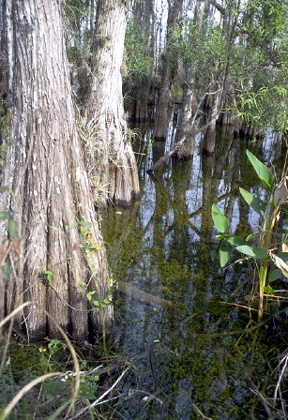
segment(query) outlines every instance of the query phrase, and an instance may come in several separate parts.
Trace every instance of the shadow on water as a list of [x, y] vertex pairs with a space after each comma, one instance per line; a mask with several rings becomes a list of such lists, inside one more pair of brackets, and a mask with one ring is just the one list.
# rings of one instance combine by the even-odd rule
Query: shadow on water
[[[115, 408], [114, 417], [121, 419], [177, 419], [181, 420], [203, 418], [230, 420], [239, 419], [268, 419], [268, 413], [252, 390], [266, 391], [270, 379], [269, 375], [277, 364], [277, 355], [285, 349], [285, 333], [281, 330], [284, 321], [278, 324], [267, 315], [267, 323], [258, 328], [246, 328], [255, 315], [240, 307], [224, 304], [228, 302], [243, 302], [245, 294], [251, 293], [252, 286], [249, 282], [237, 292], [233, 293], [249, 273], [237, 266], [224, 270], [220, 269], [218, 253], [219, 246], [211, 217], [211, 207], [214, 202], [224, 211], [230, 221], [232, 232], [242, 232], [256, 227], [259, 221], [256, 214], [249, 211], [245, 204], [239, 200], [238, 189], [241, 185], [264, 198], [264, 193], [245, 157], [246, 140], [230, 138], [218, 133], [216, 153], [213, 157], [201, 156], [201, 136], [197, 138], [194, 159], [184, 162], [170, 162], [164, 169], [151, 176], [145, 172], [165, 151], [168, 146], [157, 142], [152, 151], [140, 165], [142, 195], [132, 208], [109, 208], [103, 216], [103, 233], [108, 246], [110, 264], [115, 279], [128, 282], [131, 287], [130, 293], [124, 294], [119, 291], [115, 299], [116, 324], [115, 329], [116, 345], [121, 353], [134, 361], [135, 369], [123, 386], [123, 394]], [[272, 158], [281, 162], [281, 148], [271, 145], [274, 136], [268, 136], [263, 143], [250, 144], [249, 149], [266, 161]], [[169, 306], [141, 300], [137, 294], [137, 289], [173, 303]]]

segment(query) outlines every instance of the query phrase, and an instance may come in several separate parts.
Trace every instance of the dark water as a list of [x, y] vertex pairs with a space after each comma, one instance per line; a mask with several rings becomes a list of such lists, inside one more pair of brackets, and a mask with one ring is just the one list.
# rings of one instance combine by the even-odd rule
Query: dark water
[[[243, 233], [257, 228], [258, 218], [239, 198], [238, 187], [242, 186], [265, 199], [265, 195], [244, 155], [247, 147], [266, 163], [271, 160], [280, 167], [283, 160], [282, 145], [275, 142], [273, 136], [267, 136], [264, 142], [251, 143], [244, 139], [234, 139], [226, 133], [218, 133], [216, 151], [214, 157], [201, 157], [201, 136], [197, 138], [194, 159], [186, 162], [171, 162], [153, 176], [147, 174], [146, 170], [169, 148], [169, 144], [156, 143], [151, 153], [140, 164], [142, 196], [130, 209], [110, 208], [103, 216], [103, 231], [109, 254], [110, 264], [114, 277], [150, 294], [171, 301], [172, 305], [166, 307], [153, 302], [142, 302], [134, 288], [129, 295], [118, 292], [115, 298], [115, 314], [116, 318], [115, 339], [118, 350], [135, 364], [133, 371], [123, 384], [122, 395], [115, 407], [114, 417], [118, 419], [176, 419], [183, 420], [205, 418], [232, 420], [237, 419], [269, 419], [267, 412], [253, 390], [258, 390], [273, 395], [276, 376], [270, 373], [278, 364], [277, 355], [285, 349], [285, 320], [266, 315], [266, 322], [256, 329], [257, 314], [234, 304], [248, 305], [244, 295], [251, 293], [252, 280], [237, 291], [237, 287], [249, 276], [249, 271], [236, 265], [225, 270], [220, 269], [218, 250], [219, 245], [211, 217], [211, 207], [214, 202], [223, 210], [230, 221], [232, 233]], [[271, 304], [267, 310], [273, 310], [277, 316], [278, 307]], [[145, 138], [146, 146], [149, 139], [149, 131]]]

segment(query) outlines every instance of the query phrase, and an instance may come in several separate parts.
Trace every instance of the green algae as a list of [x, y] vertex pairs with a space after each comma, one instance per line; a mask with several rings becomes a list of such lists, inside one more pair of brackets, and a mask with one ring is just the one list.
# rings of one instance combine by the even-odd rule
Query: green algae
[[[141, 221], [141, 203], [131, 209], [109, 209], [104, 217], [103, 230], [105, 239], [108, 244], [109, 260], [118, 277], [126, 280], [148, 292], [172, 301], [173, 305], [156, 317], [148, 304], [144, 306], [120, 294], [116, 298], [116, 311], [122, 320], [119, 325], [125, 332], [125, 337], [120, 340], [120, 349], [140, 348], [144, 351], [151, 347], [151, 339], [160, 338], [159, 347], [153, 347], [153, 368], [151, 373], [151, 357], [142, 362], [139, 377], [147, 387], [148, 391], [162, 397], [163, 408], [152, 398], [146, 408], [140, 409], [136, 401], [132, 399], [129, 414], [134, 418], [153, 419], [198, 418], [191, 406], [194, 402], [206, 416], [221, 420], [244, 420], [253, 418], [255, 412], [264, 413], [258, 397], [252, 393], [253, 384], [265, 393], [266, 385], [275, 383], [275, 358], [283, 345], [285, 333], [282, 326], [281, 346], [276, 338], [271, 340], [272, 332], [271, 327], [264, 324], [258, 328], [247, 310], [227, 303], [248, 305], [245, 301], [241, 302], [245, 295], [251, 293], [252, 283], [248, 281], [236, 294], [232, 295], [249, 273], [237, 266], [225, 272], [219, 270], [218, 244], [215, 240], [210, 210], [213, 202], [217, 202], [219, 179], [223, 180], [223, 190], [228, 191], [220, 198], [225, 201], [232, 222], [239, 185], [254, 185], [256, 180], [251, 178], [242, 145], [236, 144], [232, 168], [229, 148], [223, 143], [218, 149], [216, 157], [202, 159], [202, 177], [198, 181], [202, 194], [200, 207], [192, 210], [185, 193], [191, 188], [192, 162], [180, 162], [172, 166], [171, 178], [164, 178], [165, 170], [160, 171], [152, 180], [155, 188], [155, 201], [152, 209], [147, 209], [152, 215], [145, 226]], [[238, 219], [233, 228], [240, 234], [250, 230], [246, 205], [240, 199]], [[283, 325], [283, 316], [279, 324]], [[115, 217], [122, 217], [120, 222]]]

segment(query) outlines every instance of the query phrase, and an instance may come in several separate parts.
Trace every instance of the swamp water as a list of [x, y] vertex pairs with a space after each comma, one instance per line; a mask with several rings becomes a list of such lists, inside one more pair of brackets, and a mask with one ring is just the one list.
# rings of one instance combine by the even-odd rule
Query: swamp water
[[274, 311], [274, 316], [265, 315], [266, 320], [260, 327], [256, 327], [257, 314], [234, 304], [247, 305], [245, 294], [251, 294], [252, 281], [248, 281], [244, 287], [237, 289], [249, 276], [249, 272], [237, 264], [225, 270], [220, 269], [218, 249], [219, 245], [211, 216], [211, 207], [214, 202], [223, 210], [230, 221], [231, 233], [255, 230], [259, 221], [256, 214], [248, 209], [239, 197], [238, 189], [240, 185], [264, 199], [264, 193], [244, 153], [247, 147], [264, 162], [272, 161], [281, 168], [282, 158], [281, 145], [274, 143], [273, 137], [269, 136], [261, 143], [252, 143], [242, 139], [234, 139], [219, 133], [214, 157], [201, 157], [201, 136], [196, 142], [194, 160], [183, 162], [171, 162], [152, 176], [145, 171], [170, 147], [161, 143], [155, 143], [153, 150], [140, 165], [142, 195], [132, 208], [108, 208], [103, 215], [102, 228], [106, 243], [114, 279], [129, 283], [126, 293], [118, 291], [115, 297], [115, 338], [117, 350], [135, 365], [132, 372], [123, 382], [122, 395], [115, 407], [114, 418], [131, 420], [142, 419], [161, 419], [182, 420], [207, 418], [226, 420], [255, 419], [260, 420], [270, 418], [257, 394], [257, 390], [273, 397], [277, 376], [271, 372], [277, 367], [279, 352], [286, 350], [285, 324], [286, 320], [277, 315], [278, 305], [271, 305], [265, 309]]

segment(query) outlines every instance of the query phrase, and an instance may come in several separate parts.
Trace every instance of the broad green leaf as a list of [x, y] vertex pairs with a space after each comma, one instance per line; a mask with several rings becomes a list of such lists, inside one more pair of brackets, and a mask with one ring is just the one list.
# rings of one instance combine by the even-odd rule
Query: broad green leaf
[[280, 269], [276, 269], [272, 271], [271, 271], [269, 275], [268, 280], [270, 282], [272, 282], [279, 279], [283, 277], [282, 271]]
[[246, 190], [240, 187], [239, 186], [239, 190], [242, 196], [249, 206], [251, 206], [259, 215], [263, 216], [265, 211], [265, 204], [262, 200], [257, 197], [254, 197], [253, 194], [252, 194]]
[[278, 252], [276, 255], [284, 261], [288, 261], [288, 252]]
[[229, 223], [226, 217], [221, 211], [216, 204], [213, 204], [212, 207], [212, 215], [213, 221], [216, 227], [219, 232], [224, 233], [229, 229]]
[[268, 254], [266, 250], [259, 248], [253, 248], [253, 251], [257, 259], [263, 259], [268, 258]]
[[224, 244], [226, 243], [222, 244], [221, 245], [219, 250], [220, 262], [221, 267], [223, 267], [226, 265], [230, 258], [231, 254], [233, 250], [232, 246], [229, 244]]
[[8, 228], [9, 236], [11, 239], [15, 238], [15, 237], [17, 234], [18, 227], [18, 223], [14, 220], [10, 219], [8, 224]]
[[271, 171], [248, 150], [246, 150], [246, 152], [247, 156], [255, 171], [265, 188], [270, 191], [272, 189], [273, 183], [273, 175]]
[[246, 242], [246, 241], [239, 237], [234, 235], [230, 235], [225, 238], [227, 242], [228, 242], [232, 245], [237, 246], [247, 245]]
[[238, 251], [241, 253], [242, 253], [248, 256], [255, 257], [256, 257], [255, 253], [254, 253], [252, 248], [250, 246], [246, 245], [241, 245], [243, 246], [237, 246], [236, 249]]

